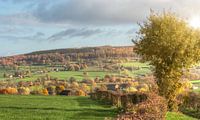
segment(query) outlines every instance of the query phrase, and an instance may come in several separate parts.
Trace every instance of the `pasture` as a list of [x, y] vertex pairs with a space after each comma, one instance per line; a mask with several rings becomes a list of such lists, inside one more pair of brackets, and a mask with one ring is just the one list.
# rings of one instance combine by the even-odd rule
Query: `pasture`
[[[73, 77], [77, 80], [79, 81], [83, 80], [85, 76], [83, 75], [83, 71], [61, 71], [57, 72], [52, 72], [46, 73], [52, 77], [57, 78], [61, 80], [67, 80], [71, 77]], [[107, 74], [108, 74], [110, 73], [99, 71], [87, 71], [88, 75], [87, 78], [93, 79], [97, 77], [102, 78]], [[45, 76], [45, 74], [34, 74], [29, 78], [17, 79], [17, 81], [32, 81], [37, 80], [38, 76], [39, 77]]]
[[116, 115], [115, 108], [108, 105], [104, 105], [96, 102], [97, 101], [93, 101], [87, 97], [77, 97], [55, 96], [22, 96], [0, 95], [0, 116], [1, 120], [36, 120], [34, 119], [41, 120], [45, 120], [43, 119], [50, 120], [82, 120], [80, 119], [87, 120], [102, 120], [106, 117], [113, 117]]
[[[83, 72], [87, 72], [88, 74], [87, 78], [92, 79], [96, 78], [97, 77], [102, 78], [106, 75], [116, 75], [120, 74], [118, 72], [102, 70], [96, 66], [91, 66], [85, 69], [78, 71], [61, 71], [55, 72], [57, 71], [51, 71], [52, 67], [48, 66], [18, 66], [18, 70], [17, 71], [26, 71], [30, 70], [32, 72], [30, 77], [20, 78], [11, 78], [17, 82], [22, 81], [32, 81], [37, 80], [37, 78], [44, 76], [47, 74], [51, 76], [52, 77], [57, 78], [63, 80], [67, 80], [71, 77], [73, 77], [77, 80], [80, 81], [84, 79], [85, 77], [83, 74]], [[123, 63], [119, 64], [122, 65], [125, 67], [139, 67], [139, 69], [138, 70], [128, 71], [128, 75], [133, 77], [135, 76], [144, 75], [150, 73], [151, 73], [150, 66], [149, 67], [148, 63], [144, 63], [132, 61]], [[5, 73], [12, 74], [17, 70], [10, 69], [6, 69], [2, 67], [0, 67], [0, 80], [4, 80], [3, 75]], [[50, 71], [51, 72], [40, 74], [42, 73], [37, 73], [42, 70]]]
[[[105, 117], [109, 118], [113, 118], [117, 115], [116, 108], [109, 105], [105, 105], [98, 102], [92, 100], [87, 97], [82, 97], [50, 96], [31, 96], [5, 95], [0, 95], [0, 116], [1, 120], [36, 120], [34, 119], [41, 120], [45, 120], [43, 119], [50, 120], [104, 120]], [[184, 115], [180, 113], [173, 113], [169, 112], [166, 116], [166, 120], [196, 120], [196, 119]]]

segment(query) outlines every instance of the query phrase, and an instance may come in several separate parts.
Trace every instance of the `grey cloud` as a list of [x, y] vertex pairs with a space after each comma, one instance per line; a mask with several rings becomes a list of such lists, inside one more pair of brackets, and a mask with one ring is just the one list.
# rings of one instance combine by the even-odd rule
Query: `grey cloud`
[[4, 24], [11, 25], [33, 25], [38, 23], [37, 19], [29, 13], [20, 13], [16, 14], [2, 15], [0, 15], [0, 24], [6, 25]]
[[5, 34], [20, 34], [29, 33], [33, 32], [33, 29], [30, 28], [18, 27], [11, 25], [1, 25], [0, 30], [0, 35]]
[[149, 13], [150, 9], [161, 11], [165, 9], [175, 11], [179, 13], [183, 16], [187, 16], [194, 12], [200, 13], [199, 7], [200, 1], [198, 0], [192, 0], [194, 1], [188, 0], [134, 0], [69, 0], [67, 1], [62, 1], [59, 3], [54, 4], [44, 3], [40, 3], [35, 10], [34, 9], [33, 15], [43, 22], [62, 23], [88, 24], [131, 24], [144, 20]]
[[45, 36], [45, 34], [41, 32], [37, 32], [35, 36], [37, 37], [41, 37]]
[[11, 41], [16, 42], [23, 40], [24, 40], [39, 41], [44, 39], [45, 34], [41, 32], [38, 32], [33, 35], [25, 36], [21, 36], [7, 35], [0, 35], [0, 40], [7, 40]]
[[85, 38], [90, 37], [94, 35], [96, 35], [102, 33], [103, 33], [103, 31], [99, 29], [90, 29], [84, 28], [80, 29], [70, 28], [72, 29], [68, 29], [57, 33], [49, 37], [48, 40], [53, 41], [61, 40], [65, 37], [72, 38], [76, 37], [80, 37]]

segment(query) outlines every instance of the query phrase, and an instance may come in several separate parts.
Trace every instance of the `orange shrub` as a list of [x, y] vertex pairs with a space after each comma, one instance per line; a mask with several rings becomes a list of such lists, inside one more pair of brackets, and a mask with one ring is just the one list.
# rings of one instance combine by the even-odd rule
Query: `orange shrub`
[[8, 91], [5, 89], [1, 89], [0, 92], [0, 94], [8, 94]]
[[7, 94], [17, 94], [18, 92], [16, 88], [12, 88], [8, 87], [10, 88], [6, 88]]
[[82, 90], [77, 90], [76, 92], [76, 96], [86, 96], [86, 93]]
[[41, 94], [44, 95], [49, 95], [48, 92], [49, 91], [45, 88], [46, 89], [42, 89]]

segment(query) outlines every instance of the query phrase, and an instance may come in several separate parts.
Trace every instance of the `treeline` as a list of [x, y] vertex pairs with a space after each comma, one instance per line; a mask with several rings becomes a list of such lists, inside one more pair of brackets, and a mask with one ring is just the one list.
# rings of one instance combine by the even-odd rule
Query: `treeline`
[[133, 57], [137, 57], [137, 55], [133, 52], [134, 50], [132, 46], [114, 47], [108, 46], [105, 46], [101, 47], [95, 47], [79, 48], [81, 49], [76, 48], [72, 49], [73, 48], [65, 49], [50, 50], [44, 51], [40, 51], [22, 55], [13, 56], [0, 58], [0, 64], [3, 65], [30, 65], [37, 64], [41, 65], [46, 64], [65, 64], [70, 61], [77, 61], [90, 59], [109, 58], [122, 58]]

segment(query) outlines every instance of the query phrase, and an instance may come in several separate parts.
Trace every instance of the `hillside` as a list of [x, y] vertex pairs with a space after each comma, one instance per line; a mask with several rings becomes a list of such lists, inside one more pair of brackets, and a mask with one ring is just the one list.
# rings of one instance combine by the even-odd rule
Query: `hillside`
[[93, 47], [77, 48], [59, 49], [42, 51], [38, 51], [26, 54], [19, 55], [7, 57], [4, 57], [0, 58], [0, 64], [3, 65], [19, 65], [41, 64], [66, 64], [64, 63], [74, 60], [72, 61], [77, 61], [81, 59], [83, 60], [87, 60], [103, 58], [121, 58], [136, 57], [136, 55], [134, 52], [133, 46], [120, 46], [116, 47], [108, 46], [104, 46], [100, 47]]

